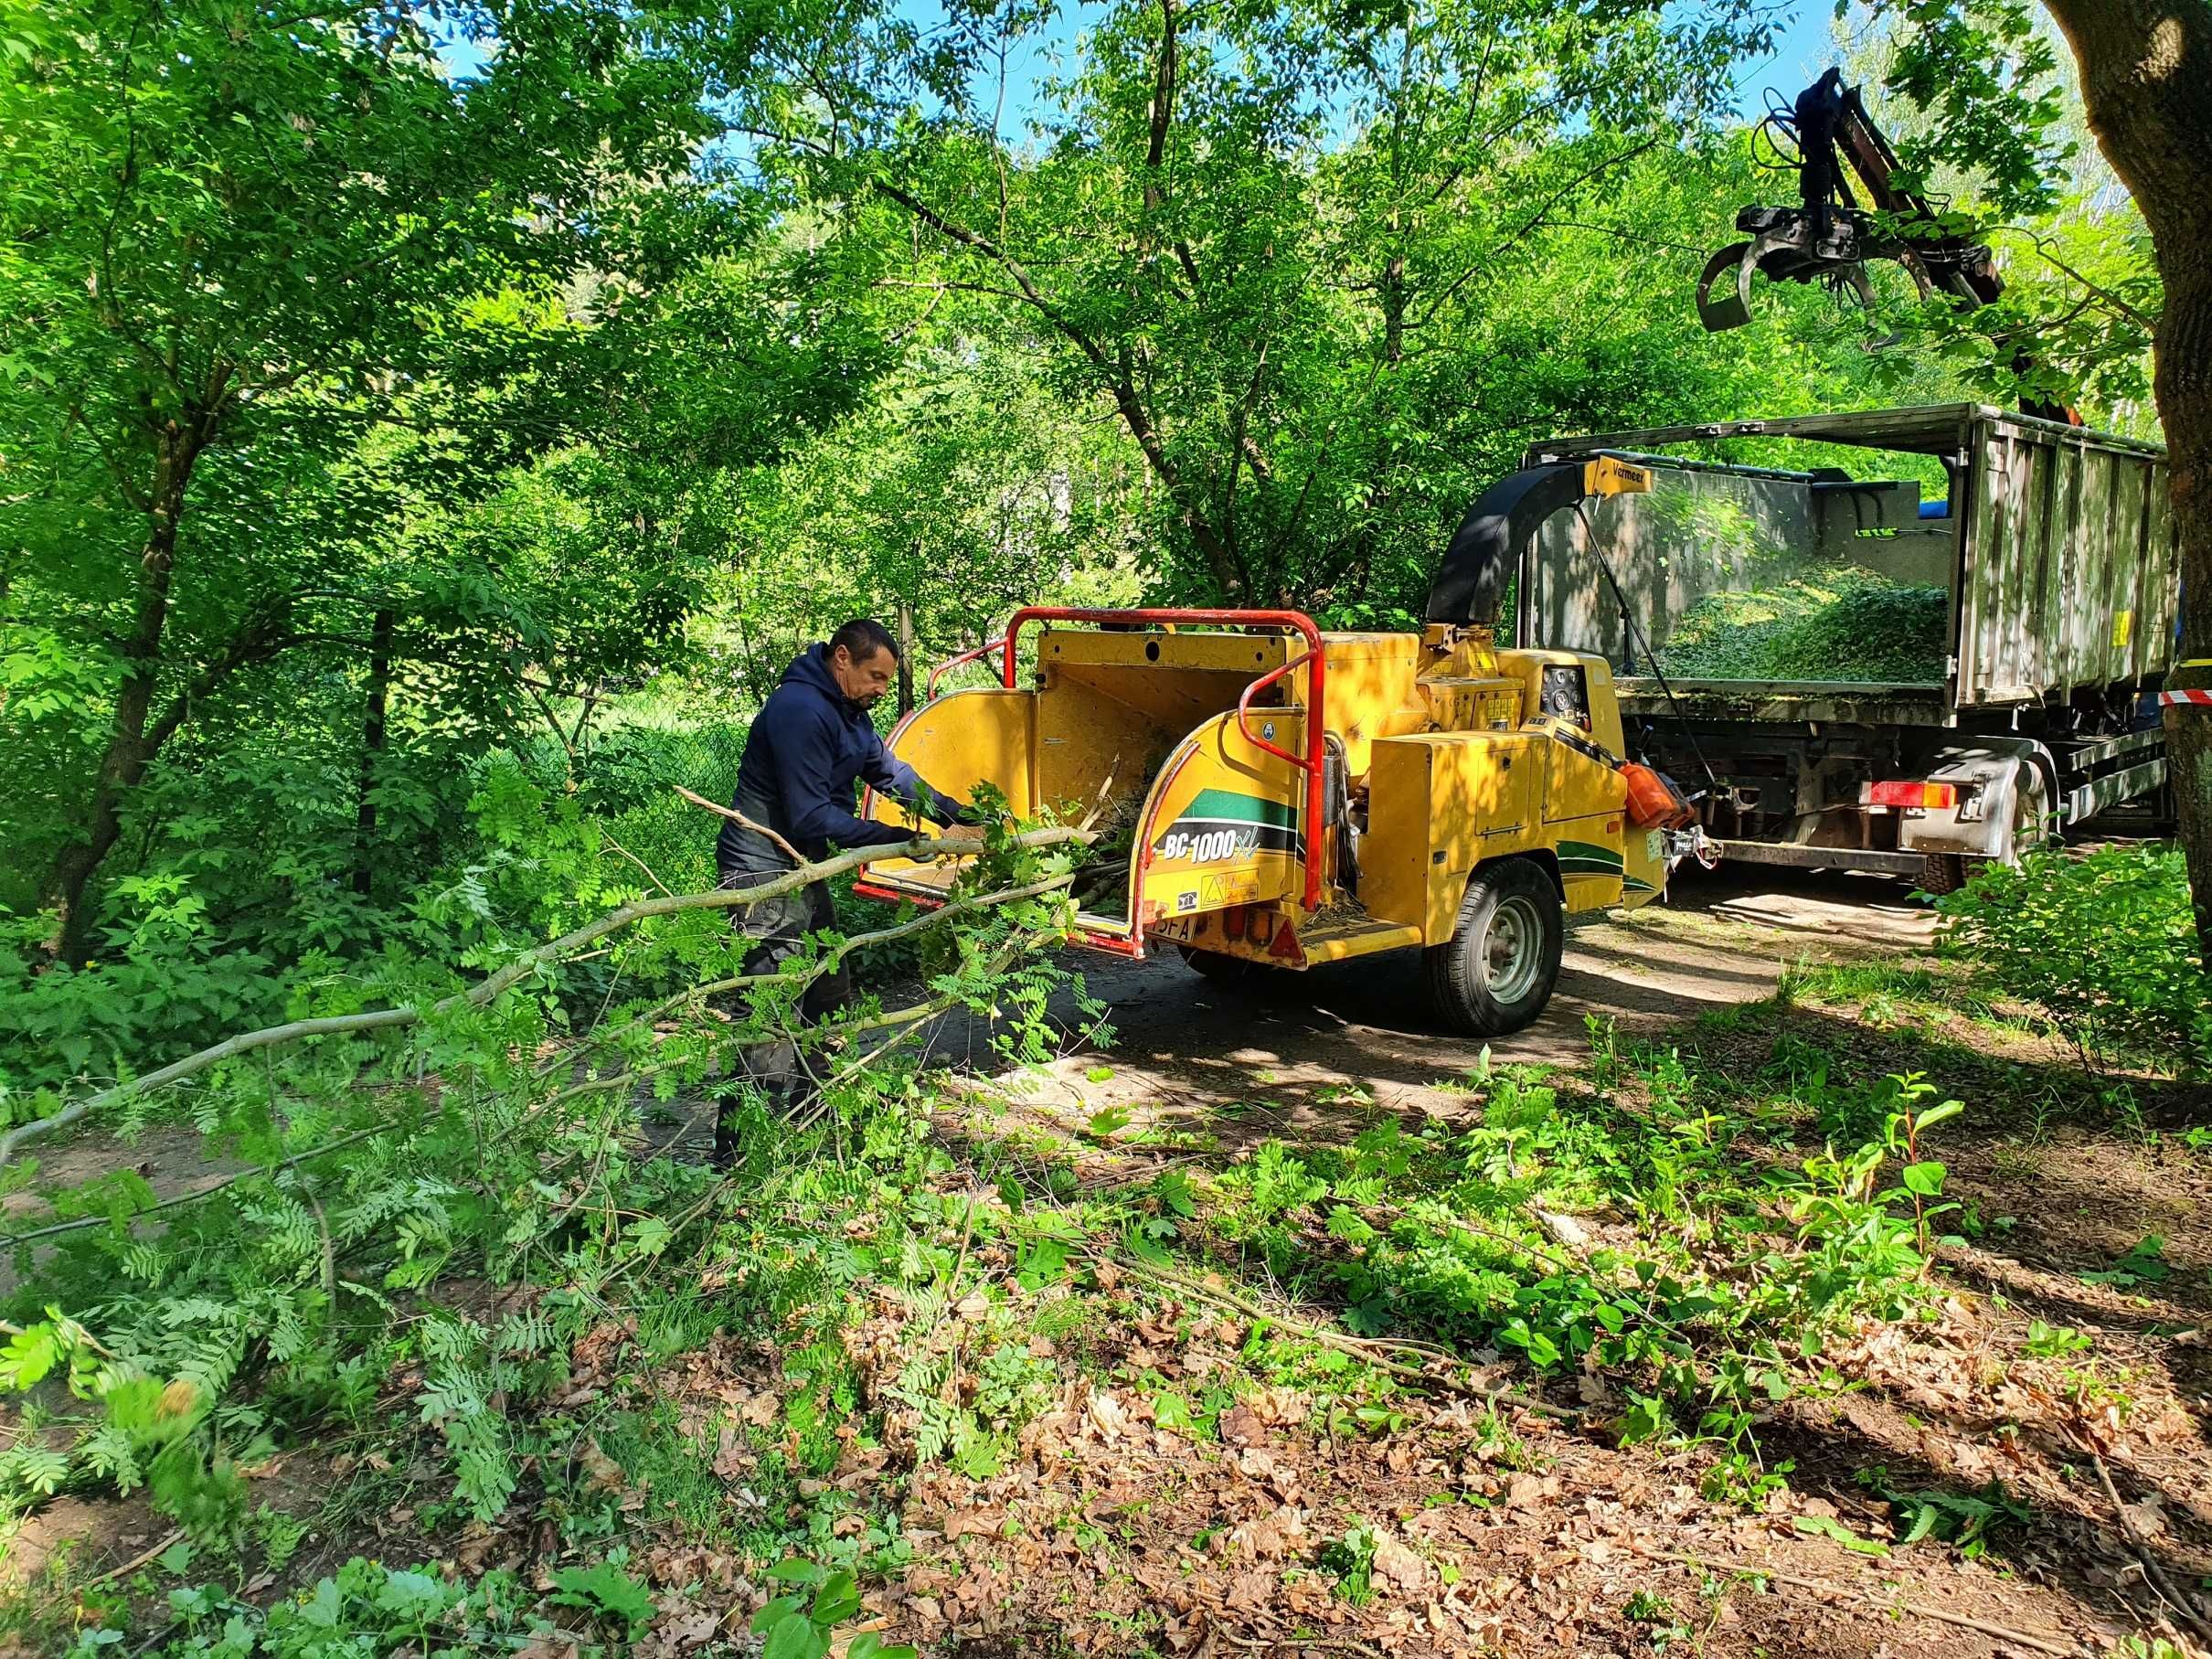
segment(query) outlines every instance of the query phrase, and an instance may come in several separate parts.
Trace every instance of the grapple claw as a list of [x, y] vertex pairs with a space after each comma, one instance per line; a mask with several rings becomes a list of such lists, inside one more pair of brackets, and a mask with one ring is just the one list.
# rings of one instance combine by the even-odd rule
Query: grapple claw
[[[1725, 247], [1711, 256], [1699, 278], [1696, 292], [1698, 315], [1707, 332], [1721, 332], [1742, 326], [1750, 322], [1747, 293], [1749, 271], [1745, 268], [1755, 258], [1755, 244], [1748, 241]], [[1723, 275], [1731, 273], [1735, 279], [1722, 293], [1715, 294], [1715, 285]]]

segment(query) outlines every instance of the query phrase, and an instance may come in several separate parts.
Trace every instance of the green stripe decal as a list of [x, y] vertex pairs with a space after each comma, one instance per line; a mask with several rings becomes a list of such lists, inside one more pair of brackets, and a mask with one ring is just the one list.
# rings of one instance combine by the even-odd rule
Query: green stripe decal
[[1561, 842], [1556, 850], [1562, 875], [1590, 875], [1620, 876], [1623, 870], [1623, 857], [1621, 853], [1592, 844], [1571, 840]]
[[1232, 822], [1282, 828], [1293, 828], [1296, 821], [1292, 807], [1285, 803], [1214, 788], [1202, 789], [1178, 816], [1182, 819], [1200, 819], [1217, 822]]

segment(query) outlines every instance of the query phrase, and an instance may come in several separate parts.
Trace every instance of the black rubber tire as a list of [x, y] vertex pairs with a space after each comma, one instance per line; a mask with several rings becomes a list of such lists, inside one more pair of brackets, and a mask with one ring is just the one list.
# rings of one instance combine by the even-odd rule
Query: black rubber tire
[[1964, 886], [1968, 878], [1964, 856], [1957, 854], [1930, 854], [1925, 856], [1919, 890], [1933, 897], [1941, 897], [1957, 891]]
[[1177, 948], [1186, 964], [1215, 985], [1226, 989], [1249, 988], [1264, 968], [1249, 960], [1178, 944]]
[[[1468, 1036], [1494, 1038], [1530, 1025], [1547, 1005], [1558, 979], [1564, 945], [1564, 912], [1560, 897], [1548, 874], [1531, 859], [1506, 858], [1476, 870], [1464, 894], [1451, 941], [1424, 952], [1430, 990], [1441, 1017]], [[1514, 959], [1504, 983], [1493, 956], [1493, 928], [1514, 925], [1524, 950], [1533, 951], [1533, 962]]]

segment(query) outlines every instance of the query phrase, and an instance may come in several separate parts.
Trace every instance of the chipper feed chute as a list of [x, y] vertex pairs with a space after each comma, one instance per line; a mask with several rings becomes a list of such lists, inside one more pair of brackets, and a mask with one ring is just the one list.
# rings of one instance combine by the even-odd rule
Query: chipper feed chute
[[[940, 788], [960, 794], [983, 782], [1000, 789], [1017, 814], [1048, 807], [1100, 836], [1076, 888], [1081, 930], [1091, 944], [1142, 956], [1147, 926], [1162, 917], [1250, 903], [1318, 902], [1324, 877], [1319, 860], [1309, 857], [1301, 826], [1319, 783], [1320, 753], [1310, 754], [1302, 703], [1311, 695], [1319, 631], [1294, 612], [1034, 611], [1017, 615], [1009, 634], [1040, 622], [1035, 685], [1016, 686], [1017, 637], [1004, 645], [1002, 686], [952, 693], [925, 705], [893, 731], [892, 749]], [[868, 889], [925, 901], [941, 896], [953, 877], [951, 869], [903, 862], [873, 866]], [[892, 803], [873, 801], [876, 816], [902, 821]], [[1230, 622], [1256, 632], [1191, 631]]]

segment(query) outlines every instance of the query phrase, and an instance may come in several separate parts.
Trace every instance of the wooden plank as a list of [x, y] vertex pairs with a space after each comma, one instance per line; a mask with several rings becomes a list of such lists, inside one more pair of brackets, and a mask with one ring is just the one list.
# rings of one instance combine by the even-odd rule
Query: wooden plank
[[2143, 556], [2148, 571], [2155, 573], [2146, 584], [2152, 589], [2138, 623], [2142, 635], [2137, 672], [2145, 677], [2164, 671], [2175, 660], [2175, 641], [2179, 599], [2179, 554], [2177, 526], [2172, 512], [2168, 468], [2162, 463], [2146, 470], [2143, 545]]
[[2140, 510], [2134, 505], [2134, 493], [2142, 489], [2147, 465], [2123, 457], [2112, 457], [2110, 463], [2113, 479], [2109, 516], [2108, 546], [2115, 567], [2114, 606], [2128, 610], [2129, 618], [2124, 633], [2116, 632], [2109, 618], [2104, 634], [2108, 682], [2134, 682], [2140, 678], [2134, 665], [2140, 656], [2144, 600], [2150, 596], [2153, 571], [2146, 568], [2139, 530]]
[[2024, 555], [2008, 576], [2007, 640], [2013, 685], [2037, 688], [2046, 682], [2037, 601], [2045, 575], [2061, 557], [2068, 530], [2067, 470], [2062, 466], [2062, 452], [2052, 445], [2038, 443], [2030, 446], [2037, 474], [2030, 487], [2027, 520], [2020, 545]]
[[2051, 476], [2043, 446], [2022, 435], [2012, 434], [2002, 495], [2003, 539], [1992, 548], [1992, 558], [1981, 576], [1987, 599], [1981, 635], [1984, 671], [1981, 688], [1985, 697], [2014, 697], [2027, 679], [2023, 670], [2021, 594], [2026, 573], [2033, 569], [2047, 530], [2047, 496]]

